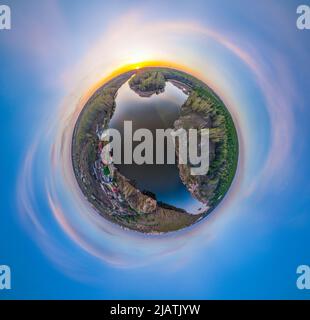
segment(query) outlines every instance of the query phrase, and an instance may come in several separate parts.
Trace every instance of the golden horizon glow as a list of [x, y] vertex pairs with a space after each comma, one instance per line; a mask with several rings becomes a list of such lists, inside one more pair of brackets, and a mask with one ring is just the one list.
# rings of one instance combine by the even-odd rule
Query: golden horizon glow
[[159, 60], [146, 60], [144, 61], [140, 61], [138, 62], [125, 64], [115, 68], [111, 73], [101, 79], [92, 86], [90, 88], [82, 98], [83, 103], [86, 103], [85, 99], [86, 100], [97, 90], [107, 82], [120, 75], [124, 73], [129, 71], [138, 70], [148, 67], [163, 67], [176, 69], [190, 74], [198, 78], [202, 77], [199, 72], [184, 65], [169, 61]]

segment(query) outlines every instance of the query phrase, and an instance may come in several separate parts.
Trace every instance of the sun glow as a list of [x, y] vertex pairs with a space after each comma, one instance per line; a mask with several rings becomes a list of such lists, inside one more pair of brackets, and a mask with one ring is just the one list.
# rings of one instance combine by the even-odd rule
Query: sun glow
[[120, 66], [114, 68], [114, 71], [105, 77], [104, 77], [90, 88], [84, 96], [82, 100], [86, 103], [85, 99], [87, 100], [94, 92], [107, 82], [115, 77], [116, 77], [123, 73], [133, 70], [138, 70], [142, 68], [149, 67], [163, 67], [176, 69], [193, 75], [199, 78], [202, 78], [202, 76], [199, 72], [188, 67], [180, 64], [169, 61], [159, 60], [146, 60], [144, 61], [138, 61], [134, 63], [127, 63]]

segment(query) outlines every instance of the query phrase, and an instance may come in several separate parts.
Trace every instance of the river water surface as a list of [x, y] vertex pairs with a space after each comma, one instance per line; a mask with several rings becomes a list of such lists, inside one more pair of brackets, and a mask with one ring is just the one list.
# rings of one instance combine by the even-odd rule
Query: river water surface
[[[132, 121], [133, 132], [138, 129], [143, 128], [149, 129], [153, 134], [154, 139], [153, 143], [154, 157], [154, 164], [148, 164], [138, 165], [134, 163], [130, 165], [121, 164], [117, 166], [120, 172], [129, 179], [135, 181], [137, 188], [153, 192], [158, 200], [183, 209], [194, 214], [200, 212], [202, 208], [206, 208], [198, 200], [194, 199], [180, 179], [177, 165], [162, 164], [162, 165], [155, 164], [155, 152], [156, 140], [155, 135], [156, 129], [162, 129], [173, 128], [174, 121], [177, 120], [180, 114], [180, 108], [186, 100], [188, 96], [180, 89], [169, 82], [166, 82], [165, 92], [158, 94], [154, 94], [150, 97], [141, 97], [130, 88], [127, 81], [119, 90], [116, 99], [116, 108], [110, 123], [110, 128], [114, 128], [119, 130], [122, 136], [122, 141], [124, 141], [124, 121]], [[140, 143], [133, 142], [133, 148]]]

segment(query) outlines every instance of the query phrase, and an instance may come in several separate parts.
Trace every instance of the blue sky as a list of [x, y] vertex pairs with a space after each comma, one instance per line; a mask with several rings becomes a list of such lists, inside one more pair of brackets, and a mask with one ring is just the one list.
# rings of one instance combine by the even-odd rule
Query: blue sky
[[[12, 291], [0, 291], [0, 298], [91, 298], [98, 299], [129, 298], [161, 299], [172, 298], [225, 299], [230, 298], [293, 298], [309, 299], [310, 293], [296, 289], [296, 267], [301, 264], [310, 264], [309, 244], [310, 240], [309, 159], [309, 80], [310, 68], [307, 55], [310, 49], [309, 31], [296, 30], [296, 1], [253, 1], [250, 6], [246, 0], [196, 1], [158, 1], [155, 7], [152, 1], [108, 1], [76, 2], [64, 1], [2, 1], [12, 7], [12, 31], [0, 31], [0, 80], [1, 136], [0, 264], [10, 265], [12, 272]], [[239, 168], [234, 185], [220, 207], [207, 219], [190, 229], [166, 237], [146, 237], [123, 231], [102, 221], [94, 220], [85, 203], [80, 203], [63, 154], [59, 152], [61, 139], [72, 124], [74, 111], [90, 88], [123, 65], [146, 60], [167, 61], [181, 65], [211, 85], [225, 102], [235, 119], [241, 144]]]

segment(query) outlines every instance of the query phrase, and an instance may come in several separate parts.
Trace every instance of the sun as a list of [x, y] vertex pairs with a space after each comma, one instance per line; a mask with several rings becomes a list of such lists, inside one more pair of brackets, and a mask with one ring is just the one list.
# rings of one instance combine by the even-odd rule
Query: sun
[[144, 50], [138, 49], [138, 50], [131, 54], [130, 55], [126, 60], [125, 58], [125, 64], [130, 65], [138, 65], [143, 61], [148, 61], [152, 60], [152, 59], [151, 55]]
[[[120, 65], [114, 67], [112, 72], [111, 72], [106, 76], [102, 78], [98, 81], [92, 86], [88, 89], [81, 100], [81, 105], [86, 102], [93, 93], [105, 83], [117, 76], [123, 73], [133, 70], [137, 70], [142, 69], [146, 67], [158, 67], [171, 68], [185, 72], [190, 74], [199, 78], [203, 78], [199, 71], [193, 69], [189, 67], [179, 63], [165, 60], [158, 59], [150, 60], [138, 60], [138, 55], [133, 55], [130, 59], [126, 60]], [[136, 60], [135, 62], [132, 61]]]

